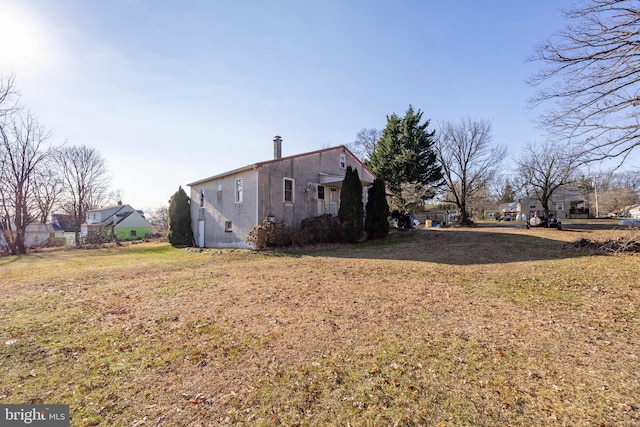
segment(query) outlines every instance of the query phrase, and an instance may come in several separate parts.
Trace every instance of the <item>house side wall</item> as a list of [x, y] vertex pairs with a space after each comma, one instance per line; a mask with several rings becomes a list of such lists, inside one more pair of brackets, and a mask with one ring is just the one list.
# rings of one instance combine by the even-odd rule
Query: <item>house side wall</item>
[[137, 212], [133, 212], [128, 216], [121, 221], [115, 228], [121, 227], [126, 228], [147, 228], [152, 229], [152, 224], [150, 223], [143, 217]]
[[[197, 246], [212, 247], [248, 247], [246, 240], [250, 232], [258, 222], [256, 214], [257, 210], [257, 188], [256, 181], [258, 173], [254, 170], [247, 170], [195, 185], [190, 189], [192, 229]], [[238, 178], [243, 179], [242, 202], [236, 202], [236, 182]], [[204, 199], [201, 207], [201, 191], [204, 191]], [[230, 221], [230, 229], [225, 224]], [[221, 191], [217, 191], [220, 184]]]
[[[372, 182], [374, 177], [360, 162], [347, 151], [340, 148], [333, 150], [328, 150], [265, 164], [259, 170], [259, 190], [260, 202], [258, 208], [258, 219], [260, 223], [266, 218], [270, 217], [278, 221], [283, 221], [288, 227], [297, 228], [304, 219], [326, 213], [337, 213], [341, 183], [346, 171], [346, 167], [350, 166], [356, 170], [360, 179], [367, 182]], [[284, 183], [285, 179], [293, 179], [293, 202], [285, 201]], [[325, 200], [318, 200], [318, 185], [325, 185]], [[321, 177], [336, 177], [333, 182], [321, 184]], [[331, 202], [331, 188], [335, 189], [334, 196], [338, 200]], [[363, 200], [366, 204], [367, 188], [363, 187]], [[341, 165], [341, 156], [345, 156], [345, 162]], [[335, 203], [334, 207], [329, 205]]]
[[152, 229], [144, 227], [116, 227], [114, 231], [116, 236], [118, 240], [124, 241], [131, 240], [137, 240], [145, 238], [149, 234], [151, 233]]
[[114, 232], [118, 240], [134, 240], [141, 239], [152, 232], [153, 226], [137, 212], [135, 211], [125, 218], [114, 228]]

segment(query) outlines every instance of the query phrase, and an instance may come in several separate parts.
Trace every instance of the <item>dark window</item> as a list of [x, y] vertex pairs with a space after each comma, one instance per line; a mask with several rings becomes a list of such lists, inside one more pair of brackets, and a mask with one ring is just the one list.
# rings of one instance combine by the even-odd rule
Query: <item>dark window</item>
[[293, 203], [294, 201], [294, 179], [284, 178], [284, 201], [287, 202]]
[[324, 200], [325, 198], [325, 187], [323, 186], [318, 186], [317, 191], [317, 198], [320, 200]]

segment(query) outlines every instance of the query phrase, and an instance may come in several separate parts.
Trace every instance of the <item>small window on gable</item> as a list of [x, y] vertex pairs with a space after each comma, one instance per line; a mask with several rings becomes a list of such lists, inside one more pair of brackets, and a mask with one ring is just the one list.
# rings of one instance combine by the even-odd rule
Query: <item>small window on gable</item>
[[342, 154], [340, 156], [340, 167], [341, 169], [345, 169], [346, 167], [346, 155]]
[[294, 180], [289, 178], [284, 178], [284, 202], [294, 203]]
[[317, 188], [317, 198], [320, 200], [324, 200], [325, 198], [325, 187], [321, 185], [320, 184]]
[[225, 232], [232, 232], [232, 221], [225, 221]]
[[238, 177], [235, 181], [235, 202], [238, 203], [242, 203], [243, 197], [243, 179]]
[[201, 189], [200, 192], [200, 207], [204, 207], [205, 194], [204, 189]]
[[222, 183], [218, 183], [217, 186], [217, 200], [220, 201], [222, 200], [222, 192], [223, 188]]
[[530, 205], [530, 209], [535, 209], [536, 207], [536, 205]]
[[564, 210], [564, 203], [558, 203], [557, 206], [557, 210]]

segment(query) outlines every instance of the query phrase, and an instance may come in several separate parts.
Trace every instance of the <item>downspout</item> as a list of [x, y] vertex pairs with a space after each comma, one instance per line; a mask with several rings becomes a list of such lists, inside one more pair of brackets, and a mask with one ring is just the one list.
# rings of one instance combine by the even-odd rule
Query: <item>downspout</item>
[[254, 168], [256, 179], [256, 186], [255, 184], [256, 192], [256, 197], [255, 201], [256, 205], [256, 213], [255, 220], [256, 224], [254, 225], [260, 225], [259, 214], [260, 209], [259, 204], [259, 199], [260, 201], [259, 194], [260, 190], [259, 183], [259, 172], [257, 164]]

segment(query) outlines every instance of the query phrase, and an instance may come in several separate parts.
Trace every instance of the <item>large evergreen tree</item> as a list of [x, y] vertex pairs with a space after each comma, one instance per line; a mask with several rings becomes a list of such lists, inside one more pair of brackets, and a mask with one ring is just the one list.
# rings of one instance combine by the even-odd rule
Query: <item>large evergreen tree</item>
[[[423, 114], [419, 109], [416, 113], [410, 105], [409, 108], [403, 117], [399, 117], [395, 113], [387, 117], [387, 124], [375, 149], [366, 163], [376, 176], [384, 181], [397, 198], [401, 198], [401, 185], [407, 183], [415, 183], [430, 191], [426, 191], [425, 199], [433, 197], [434, 193], [434, 187], [441, 185], [443, 177], [441, 167], [437, 160], [436, 154], [433, 146], [435, 142], [435, 131], [428, 132], [429, 120], [421, 123]], [[398, 205], [405, 205], [401, 201]]]
[[514, 201], [516, 197], [515, 191], [512, 186], [508, 179], [503, 188], [500, 196], [499, 203], [510, 203]]
[[190, 206], [189, 198], [184, 190], [180, 186], [178, 191], [171, 197], [169, 207], [169, 226], [168, 239], [171, 245], [176, 246], [180, 246], [185, 245], [189, 246], [193, 245], [193, 233], [191, 225]]
[[350, 242], [358, 242], [362, 237], [364, 229], [364, 209], [362, 199], [362, 185], [359, 178], [358, 172], [350, 166], [347, 166], [346, 173], [342, 185], [340, 200], [340, 206], [338, 216], [345, 227], [346, 239]]
[[388, 204], [386, 198], [386, 193], [385, 184], [383, 180], [376, 178], [368, 191], [368, 199], [366, 207], [365, 229], [368, 234], [368, 238], [374, 239], [386, 237], [389, 231], [389, 225], [388, 218], [390, 213]]

